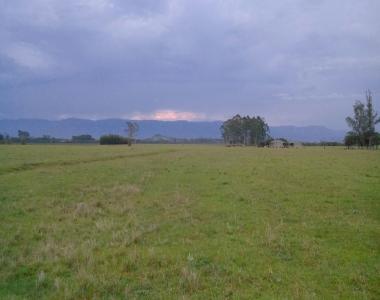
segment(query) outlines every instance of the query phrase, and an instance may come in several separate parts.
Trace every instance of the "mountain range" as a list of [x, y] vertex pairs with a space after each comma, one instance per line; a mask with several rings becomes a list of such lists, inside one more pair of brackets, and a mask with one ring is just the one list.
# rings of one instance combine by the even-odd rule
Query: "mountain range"
[[[28, 131], [33, 137], [48, 135], [59, 138], [70, 138], [75, 135], [89, 134], [96, 138], [104, 134], [116, 134], [125, 135], [126, 120], [120, 119], [89, 120], [83, 119], [69, 118], [61, 120], [25, 119], [0, 119], [0, 133], [5, 133], [13, 136], [17, 136], [18, 130]], [[137, 121], [139, 127], [138, 138], [142, 139], [151, 137], [155, 135], [159, 135], [176, 138], [221, 138], [220, 127], [223, 121], [201, 121], [197, 122], [191, 121], [168, 121], [146, 120]], [[270, 135], [274, 138], [285, 138], [292, 141], [312, 142], [329, 141], [342, 141], [346, 131], [332, 129], [322, 126], [306, 126], [302, 127], [294, 126], [270, 126]]]

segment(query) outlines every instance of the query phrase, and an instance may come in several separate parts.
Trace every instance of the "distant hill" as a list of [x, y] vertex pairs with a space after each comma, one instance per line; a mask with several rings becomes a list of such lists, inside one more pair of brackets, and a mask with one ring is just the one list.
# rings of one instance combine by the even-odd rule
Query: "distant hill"
[[322, 126], [307, 126], [303, 127], [289, 126], [277, 126], [275, 127], [270, 127], [270, 134], [275, 138], [280, 138], [282, 137], [294, 141], [311, 142], [330, 141], [334, 141], [339, 142], [343, 141], [346, 132], [342, 130], [335, 130]]
[[[48, 135], [60, 138], [70, 138], [75, 135], [89, 134], [97, 138], [104, 134], [125, 134], [124, 130], [126, 120], [120, 119], [107, 119], [95, 121], [91, 120], [70, 118], [61, 120], [23, 119], [4, 119], [0, 120], [0, 133], [6, 133], [12, 136], [16, 136], [19, 129], [29, 131], [31, 135], [35, 137], [44, 135]], [[138, 134], [138, 138], [149, 138], [155, 136], [164, 136], [168, 137], [193, 139], [198, 138], [220, 138], [220, 128], [222, 121], [197, 122], [183, 121], [165, 121], [144, 120], [136, 122], [141, 126]], [[344, 131], [334, 130], [321, 126], [307, 126], [303, 127], [289, 126], [274, 126], [270, 128], [271, 137], [278, 138], [282, 137], [294, 141], [312, 142], [327, 141], [342, 141], [345, 133]]]

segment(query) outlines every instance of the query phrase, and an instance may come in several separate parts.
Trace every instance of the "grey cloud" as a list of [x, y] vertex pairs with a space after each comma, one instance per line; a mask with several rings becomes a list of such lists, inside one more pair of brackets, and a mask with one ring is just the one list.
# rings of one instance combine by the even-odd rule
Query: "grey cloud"
[[95, 115], [99, 117], [128, 116], [137, 112], [149, 116], [153, 111], [170, 109], [204, 114], [210, 118], [223, 117], [236, 113], [262, 114], [270, 121], [277, 124], [324, 124], [334, 127], [344, 127], [344, 116], [349, 113], [355, 97], [367, 88], [373, 89], [376, 106], [380, 109], [380, 30], [380, 22], [376, 12], [380, 10], [380, 2], [374, 0], [358, 1], [351, 0], [343, 1], [218, 1], [214, 0], [196, 1], [178, 1], [40, 0], [0, 1], [0, 95], [1, 117], [42, 117], [50, 119], [65, 115], [74, 116]]

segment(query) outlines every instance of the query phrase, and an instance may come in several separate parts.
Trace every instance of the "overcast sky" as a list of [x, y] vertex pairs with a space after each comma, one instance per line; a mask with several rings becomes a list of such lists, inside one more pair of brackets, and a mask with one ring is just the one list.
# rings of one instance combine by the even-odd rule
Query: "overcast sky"
[[344, 117], [351, 113], [354, 100], [363, 100], [366, 87], [373, 91], [375, 108], [380, 112], [380, 0], [293, 0], [253, 1], [180, 0], [174, 1], [144, 0], [0, 0], [0, 118], [18, 118], [22, 117], [56, 119], [70, 117], [98, 119], [113, 117], [144, 119], [164, 119], [211, 120], [227, 118], [236, 113], [264, 116], [270, 125], [325, 125], [332, 128], [346, 128]]

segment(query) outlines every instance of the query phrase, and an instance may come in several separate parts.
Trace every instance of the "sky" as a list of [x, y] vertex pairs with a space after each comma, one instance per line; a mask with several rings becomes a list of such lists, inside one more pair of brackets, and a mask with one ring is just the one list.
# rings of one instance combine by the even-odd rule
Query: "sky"
[[33, 118], [58, 119], [74, 117], [91, 119], [122, 118], [168, 120], [223, 120], [237, 113], [263, 116], [270, 125], [322, 125], [337, 129], [346, 128], [345, 117], [351, 114], [354, 100], [365, 100], [364, 93], [367, 88], [372, 90], [375, 108], [380, 112], [380, 1], [376, 0], [259, 0], [179, 0], [175, 1], [145, 0], [0, 0], [0, 118]]

